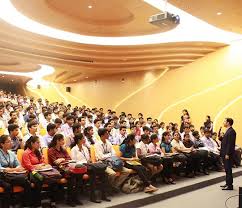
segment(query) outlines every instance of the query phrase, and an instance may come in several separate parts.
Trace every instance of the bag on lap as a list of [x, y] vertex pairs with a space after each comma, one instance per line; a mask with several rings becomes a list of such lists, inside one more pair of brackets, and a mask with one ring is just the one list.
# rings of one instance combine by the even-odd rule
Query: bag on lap
[[87, 166], [88, 171], [92, 171], [96, 173], [101, 173], [105, 172], [105, 171], [107, 167], [107, 165], [101, 162], [96, 162], [98, 163], [88, 163]]
[[55, 182], [53, 183], [58, 182], [56, 181], [62, 178], [62, 176], [59, 171], [53, 168], [52, 170], [45, 171], [38, 173], [43, 176], [45, 184], [46, 183], [51, 183]]
[[119, 171], [123, 169], [124, 165], [122, 160], [118, 157], [117, 156], [113, 156], [111, 157], [106, 159], [105, 162], [107, 165], [115, 171]]
[[141, 158], [141, 162], [147, 164], [147, 163], [151, 164], [155, 166], [158, 166], [162, 164], [162, 158], [158, 156], [154, 156], [156, 155], [152, 156], [146, 157]]
[[27, 174], [23, 173], [4, 173], [2, 177], [5, 181], [11, 184], [12, 183], [14, 184], [28, 179]]

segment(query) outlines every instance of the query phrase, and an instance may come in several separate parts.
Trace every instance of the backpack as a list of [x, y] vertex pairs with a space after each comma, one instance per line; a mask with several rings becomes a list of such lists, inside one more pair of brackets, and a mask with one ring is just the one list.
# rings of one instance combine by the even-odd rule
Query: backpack
[[123, 192], [128, 194], [131, 193], [136, 193], [144, 190], [144, 186], [142, 181], [141, 180], [137, 174], [136, 176], [132, 176], [127, 179], [123, 184], [121, 189], [122, 191]]
[[118, 157], [117, 156], [113, 156], [111, 157], [106, 159], [105, 162], [107, 165], [115, 171], [119, 171], [122, 170], [124, 165], [122, 160]]

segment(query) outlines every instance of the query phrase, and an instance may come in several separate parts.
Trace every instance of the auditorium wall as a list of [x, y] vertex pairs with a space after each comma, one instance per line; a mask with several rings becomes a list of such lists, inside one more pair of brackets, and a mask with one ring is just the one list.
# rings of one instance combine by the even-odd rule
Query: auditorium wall
[[[153, 71], [129, 73], [112, 76], [107, 76], [94, 80], [86, 80], [80, 83], [76, 83], [68, 85], [63, 85], [51, 84], [50, 88], [32, 91], [31, 94], [37, 96], [41, 95], [51, 100], [63, 101], [75, 105], [82, 105], [102, 107], [106, 110], [109, 108], [114, 109], [118, 112], [124, 111], [132, 114], [136, 117], [139, 112], [143, 113], [145, 117], [150, 116], [166, 122], [171, 121], [180, 123], [180, 117], [182, 109], [188, 109], [190, 113], [192, 121], [197, 128], [201, 126], [205, 119], [206, 115], [210, 115], [215, 124], [215, 129], [221, 127], [224, 117], [233, 117], [235, 121], [235, 127], [238, 133], [238, 142], [242, 147], [242, 128], [239, 127], [242, 122], [242, 109], [241, 111], [242, 102], [242, 42], [236, 42], [230, 46], [223, 48], [181, 68], [171, 70], [163, 69]], [[64, 92], [66, 86], [71, 86], [71, 93]]]

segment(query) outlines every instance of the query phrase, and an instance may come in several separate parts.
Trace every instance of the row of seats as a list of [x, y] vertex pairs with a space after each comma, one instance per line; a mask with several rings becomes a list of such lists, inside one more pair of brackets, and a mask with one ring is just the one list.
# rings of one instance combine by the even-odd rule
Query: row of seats
[[[93, 163], [96, 162], [95, 148], [94, 145], [91, 145], [90, 152], [91, 160]], [[48, 148], [43, 148], [42, 151], [44, 158], [45, 163], [48, 164], [49, 164], [48, 157]], [[19, 149], [17, 152], [17, 157], [20, 163], [22, 163], [22, 156], [24, 152], [24, 150], [23, 149]], [[13, 189], [13, 193], [19, 193], [24, 191], [24, 189], [20, 186], [14, 186]], [[121, 153], [119, 149], [119, 145], [113, 145], [113, 147], [115, 151], [117, 156], [121, 156]], [[59, 182], [59, 183], [64, 184], [68, 183], [66, 182], [68, 181], [64, 178], [62, 178]], [[88, 174], [84, 174], [83, 176], [83, 180], [88, 180], [89, 178]], [[4, 188], [0, 187], [0, 193], [4, 193]], [[67, 148], [67, 152], [70, 154], [71, 149], [69, 148]], [[48, 185], [46, 184], [42, 185], [45, 187], [48, 187]], [[117, 176], [119, 175], [119, 172], [116, 172]]]

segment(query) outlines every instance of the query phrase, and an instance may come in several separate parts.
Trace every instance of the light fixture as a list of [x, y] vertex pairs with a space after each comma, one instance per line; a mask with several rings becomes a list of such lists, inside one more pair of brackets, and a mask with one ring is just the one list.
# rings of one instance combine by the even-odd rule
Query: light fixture
[[90, 9], [93, 7], [90, 5], [87, 7]]
[[[40, 64], [40, 68], [41, 67], [39, 70], [31, 72], [20, 72], [4, 71], [0, 71], [0, 74], [11, 75], [18, 76], [22, 76], [32, 78], [31, 80], [26, 83], [28, 87], [32, 88], [33, 89], [37, 89], [37, 85], [41, 85], [41, 87], [45, 87], [49, 86], [49, 82], [42, 79], [43, 77], [51, 74], [54, 73], [55, 69], [52, 66]], [[12, 82], [15, 80], [11, 80]], [[4, 77], [3, 75], [2, 77]]]
[[13, 82], [15, 80], [10, 80]]
[[74, 79], [73, 81], [75, 82], [78, 81]]
[[221, 12], [217, 12], [217, 15], [221, 15], [222, 13]]
[[6, 76], [2, 75], [3, 78]]
[[[181, 23], [174, 29], [167, 32], [155, 33], [155, 34], [135, 36], [117, 37], [107, 37], [91, 36], [83, 35], [76, 33], [65, 31], [42, 24], [31, 19], [23, 14], [15, 8], [11, 0], [0, 1], [0, 18], [6, 22], [17, 27], [27, 31], [52, 38], [84, 44], [103, 45], [133, 45], [156, 44], [163, 43], [186, 42], [200, 41], [209, 42], [214, 42], [230, 44], [234, 40], [238, 40], [242, 38], [241, 34], [226, 31], [215, 27], [168, 3], [167, 4], [167, 10], [172, 13], [179, 15], [181, 18]], [[154, 0], [143, 0], [144, 2], [157, 9], [162, 10], [162, 5], [160, 1]]]
[[85, 77], [87, 79], [90, 77], [87, 77], [89, 76]]

